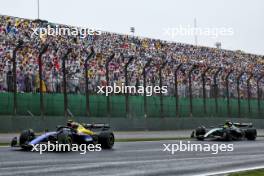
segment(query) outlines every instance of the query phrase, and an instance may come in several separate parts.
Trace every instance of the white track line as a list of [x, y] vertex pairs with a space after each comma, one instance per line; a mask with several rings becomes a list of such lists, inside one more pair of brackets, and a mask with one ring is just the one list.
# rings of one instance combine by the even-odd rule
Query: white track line
[[208, 176], [219, 175], [232, 173], [239, 172], [248, 171], [253, 170], [262, 169], [264, 168], [264, 164], [263, 166], [258, 166], [245, 168], [237, 169], [229, 170], [225, 171], [213, 172], [206, 173], [208, 174], [196, 175], [197, 176], [204, 176], [204, 175]]

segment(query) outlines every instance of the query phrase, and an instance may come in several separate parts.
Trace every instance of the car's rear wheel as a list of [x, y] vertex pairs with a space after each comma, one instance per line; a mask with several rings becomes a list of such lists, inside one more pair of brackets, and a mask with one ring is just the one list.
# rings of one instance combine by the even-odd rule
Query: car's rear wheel
[[256, 129], [247, 129], [245, 133], [245, 137], [249, 140], [255, 140], [257, 136], [257, 132]]
[[92, 135], [93, 140], [92, 144], [95, 145], [96, 145], [100, 142], [99, 141], [98, 135]]
[[113, 133], [102, 133], [104, 134], [100, 134], [99, 142], [101, 145], [103, 149], [110, 149], [114, 146], [115, 138]]

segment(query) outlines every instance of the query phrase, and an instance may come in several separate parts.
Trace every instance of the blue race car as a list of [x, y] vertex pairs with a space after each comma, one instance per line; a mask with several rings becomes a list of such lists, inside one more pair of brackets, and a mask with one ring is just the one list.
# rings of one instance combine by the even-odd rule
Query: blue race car
[[46, 132], [41, 135], [37, 136], [32, 129], [22, 131], [19, 137], [14, 137], [11, 142], [11, 147], [20, 147], [25, 150], [32, 150], [33, 145], [40, 144], [47, 144], [48, 142], [52, 143], [65, 144], [70, 144], [68, 145], [76, 144], [80, 145], [83, 144], [101, 144], [102, 149], [110, 149], [114, 146], [115, 138], [113, 132], [110, 130], [110, 126], [107, 124], [80, 124], [75, 122], [71, 122], [64, 126], [58, 126], [56, 130], [51, 132]]

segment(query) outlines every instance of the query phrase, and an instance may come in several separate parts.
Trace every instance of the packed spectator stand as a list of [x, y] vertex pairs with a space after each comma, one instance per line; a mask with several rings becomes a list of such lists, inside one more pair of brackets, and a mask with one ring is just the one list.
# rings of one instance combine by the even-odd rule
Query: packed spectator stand
[[[150, 66], [147, 70], [147, 85], [159, 85], [159, 70], [162, 64], [167, 63], [162, 71], [163, 84], [168, 86], [168, 95], [174, 95], [175, 91], [174, 84], [174, 72], [178, 65], [183, 64], [178, 73], [178, 88], [179, 96], [184, 97], [188, 96], [188, 73], [195, 64], [194, 72], [191, 76], [193, 88], [193, 96], [198, 97], [202, 97], [202, 74], [208, 68], [205, 76], [207, 97], [211, 97], [214, 84], [214, 75], [218, 70], [220, 71], [216, 79], [219, 90], [219, 96], [226, 97], [225, 84], [227, 75], [232, 69], [233, 71], [229, 78], [230, 97], [237, 97], [237, 78], [241, 73], [240, 87], [241, 91], [240, 95], [243, 99], [247, 97], [247, 81], [253, 73], [253, 77], [250, 80], [250, 90], [253, 98], [257, 96], [257, 81], [264, 73], [263, 69], [264, 65], [264, 56], [245, 53], [242, 51], [233, 51], [192, 45], [138, 37], [106, 32], [102, 32], [101, 35], [89, 35], [85, 37], [80, 36], [60, 35], [53, 36], [49, 35], [33, 35], [32, 29], [40, 27], [46, 27], [46, 25], [72, 28], [72, 26], [51, 23], [46, 21], [25, 19], [0, 15], [0, 92], [13, 91], [12, 54], [17, 43], [20, 39], [24, 41], [23, 47], [18, 51], [16, 56], [17, 66], [17, 91], [22, 93], [25, 92], [39, 92], [40, 88], [39, 67], [39, 52], [41, 47], [48, 44], [48, 50], [42, 55], [42, 91], [48, 93], [61, 93], [63, 89], [62, 62], [62, 58], [69, 48], [73, 49], [66, 61], [67, 83], [67, 92], [72, 93], [85, 93], [85, 61], [92, 46], [96, 54], [87, 64], [88, 69], [89, 87], [90, 92], [96, 93], [97, 87], [106, 85], [106, 71], [105, 64], [110, 55], [115, 54], [113, 59], [109, 64], [109, 78], [111, 86], [114, 83], [120, 85], [125, 82], [124, 68], [130, 57], [134, 58], [128, 67], [128, 71], [129, 85], [143, 85], [143, 80], [142, 71], [145, 64], [150, 61]], [[263, 85], [260, 91], [264, 91]]]

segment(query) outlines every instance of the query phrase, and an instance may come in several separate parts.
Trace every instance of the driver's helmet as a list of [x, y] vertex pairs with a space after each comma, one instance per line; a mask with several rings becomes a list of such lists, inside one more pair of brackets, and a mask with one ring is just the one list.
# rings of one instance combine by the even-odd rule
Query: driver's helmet
[[73, 120], [68, 120], [67, 122], [67, 126], [70, 127], [72, 127]]
[[232, 127], [233, 123], [230, 121], [226, 121], [225, 126]]
[[67, 126], [74, 129], [78, 128], [79, 124], [78, 123], [73, 121], [74, 120], [68, 120], [67, 122]]

